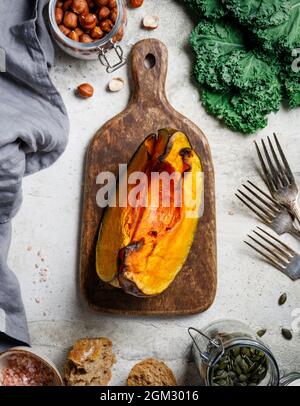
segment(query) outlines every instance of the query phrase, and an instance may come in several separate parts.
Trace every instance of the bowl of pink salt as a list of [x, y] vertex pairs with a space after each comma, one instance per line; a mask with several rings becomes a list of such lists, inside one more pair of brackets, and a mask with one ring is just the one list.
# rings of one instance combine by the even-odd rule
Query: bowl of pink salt
[[0, 386], [63, 386], [63, 381], [61, 375], [53, 363], [48, 359], [40, 355], [34, 350], [28, 347], [15, 347], [0, 354]]

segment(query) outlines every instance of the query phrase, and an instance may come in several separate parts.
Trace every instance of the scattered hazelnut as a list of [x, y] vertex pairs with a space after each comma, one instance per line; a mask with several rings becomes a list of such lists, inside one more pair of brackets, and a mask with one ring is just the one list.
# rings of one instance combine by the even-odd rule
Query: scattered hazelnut
[[83, 83], [77, 87], [77, 95], [81, 97], [82, 98], [88, 98], [92, 97], [94, 93], [94, 89], [91, 85], [87, 83]]
[[143, 18], [143, 27], [149, 30], [153, 30], [158, 28], [159, 24], [159, 17], [157, 16], [152, 16], [148, 15]]
[[71, 40], [78, 42], [79, 42], [79, 36], [75, 30], [74, 30], [70, 32], [68, 36]]
[[62, 9], [63, 8], [56, 8], [55, 11], [55, 18], [58, 25], [60, 25], [62, 23], [64, 15], [64, 13]]
[[73, 0], [71, 7], [73, 11], [77, 14], [88, 14], [89, 12], [89, 7], [87, 2], [85, 1], [87, 0]]
[[119, 78], [114, 78], [110, 81], [108, 85], [108, 89], [112, 92], [117, 92], [123, 89], [124, 85], [124, 81], [123, 79], [118, 77]]
[[59, 24], [59, 28], [62, 33], [66, 36], [68, 36], [71, 30], [63, 25], [62, 23], [60, 26]]
[[130, 3], [131, 7], [136, 8], [141, 7], [143, 4], [144, 0], [130, 0]]
[[63, 5], [63, 10], [65, 11], [69, 10], [72, 4], [73, 0], [66, 0]]
[[111, 31], [114, 25], [111, 20], [107, 19], [100, 22], [100, 27], [103, 31], [107, 33]]
[[81, 26], [84, 30], [90, 30], [94, 28], [96, 26], [97, 22], [97, 18], [95, 14], [90, 13], [86, 15], [80, 15], [79, 18], [79, 22]]
[[110, 20], [114, 23], [116, 22], [118, 15], [118, 10], [117, 8], [113, 8], [111, 11], [110, 16]]
[[95, 0], [96, 5], [100, 7], [105, 6], [107, 6], [109, 2], [109, 0]]
[[103, 19], [107, 19], [109, 16], [111, 12], [109, 8], [104, 6], [105, 7], [101, 7], [99, 10], [98, 16], [100, 20]]
[[74, 13], [70, 11], [67, 11], [64, 16], [63, 22], [65, 26], [71, 29], [75, 29], [77, 27], [78, 19], [77, 15]]
[[94, 27], [91, 31], [90, 34], [90, 36], [94, 39], [100, 39], [105, 35], [104, 33], [99, 26]]
[[84, 34], [83, 30], [81, 30], [78, 26], [77, 29], [76, 27], [74, 31], [78, 34], [79, 37]]
[[79, 42], [85, 43], [89, 43], [93, 42], [92, 38], [89, 35], [85, 33], [81, 35], [79, 40], [81, 41]]

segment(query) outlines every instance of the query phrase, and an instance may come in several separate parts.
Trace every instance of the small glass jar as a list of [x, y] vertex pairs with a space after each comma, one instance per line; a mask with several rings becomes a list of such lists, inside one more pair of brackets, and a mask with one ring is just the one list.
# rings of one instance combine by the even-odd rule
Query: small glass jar
[[295, 373], [291, 373], [283, 377], [280, 381], [280, 386], [300, 386], [300, 373], [294, 372]]
[[196, 365], [199, 371], [202, 386], [214, 386], [213, 377], [214, 368], [224, 355], [234, 348], [241, 348], [245, 347], [249, 348], [253, 348], [265, 354], [267, 361], [268, 368], [265, 376], [258, 386], [279, 386], [279, 369], [276, 361], [273, 355], [269, 349], [251, 330], [248, 326], [240, 322], [232, 320], [225, 320], [212, 323], [201, 331], [193, 328], [189, 328], [189, 333], [193, 341], [193, 353]]
[[[125, 28], [127, 21], [127, 12], [124, 0], [116, 0], [118, 12], [118, 15], [114, 26], [111, 31], [99, 40], [89, 43], [85, 43], [74, 41], [68, 37], [60, 30], [55, 17], [55, 12], [57, 0], [49, 0], [49, 14], [50, 28], [53, 38], [60, 48], [68, 54], [76, 58], [86, 60], [95, 60], [98, 58], [100, 61], [106, 68], [109, 73], [115, 71], [126, 63], [126, 58], [124, 58], [124, 54], [122, 48], [118, 43], [123, 39]], [[111, 58], [115, 61], [111, 63], [107, 56], [108, 50], [114, 50], [116, 58]]]

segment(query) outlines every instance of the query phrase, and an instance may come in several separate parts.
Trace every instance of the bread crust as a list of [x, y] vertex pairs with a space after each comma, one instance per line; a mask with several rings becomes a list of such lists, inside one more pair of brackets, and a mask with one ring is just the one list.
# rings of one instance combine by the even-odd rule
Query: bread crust
[[127, 386], [177, 386], [176, 379], [172, 371], [165, 363], [152, 358], [150, 358], [140, 362], [133, 367], [128, 377], [127, 382]]

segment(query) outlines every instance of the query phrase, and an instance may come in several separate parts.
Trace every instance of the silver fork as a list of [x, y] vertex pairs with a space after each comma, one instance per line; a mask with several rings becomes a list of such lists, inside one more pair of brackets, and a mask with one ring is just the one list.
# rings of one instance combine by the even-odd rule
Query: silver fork
[[253, 233], [259, 238], [254, 238], [254, 236], [248, 235], [248, 237], [257, 245], [254, 245], [244, 240], [245, 243], [261, 255], [270, 263], [276, 268], [282, 272], [287, 276], [294, 281], [300, 279], [300, 255], [297, 253], [287, 245], [258, 226], [260, 232], [253, 230]]
[[238, 189], [237, 193], [235, 194], [239, 200], [243, 202], [247, 207], [257, 215], [262, 222], [268, 226], [279, 235], [286, 233], [290, 233], [297, 237], [300, 237], [300, 231], [296, 228], [292, 218], [287, 209], [279, 204], [271, 197], [248, 179], [247, 184], [242, 185], [245, 190]]
[[276, 134], [274, 134], [274, 138], [279, 154], [276, 151], [269, 137], [267, 137], [269, 146], [273, 159], [272, 160], [265, 143], [264, 140], [261, 140], [262, 145], [266, 159], [265, 161], [256, 141], [255, 144], [256, 148], [266, 182], [273, 197], [278, 203], [286, 207], [290, 212], [298, 221], [300, 225], [300, 210], [298, 203], [299, 191], [293, 174], [277, 138]]

